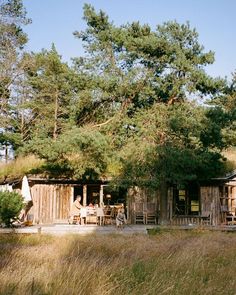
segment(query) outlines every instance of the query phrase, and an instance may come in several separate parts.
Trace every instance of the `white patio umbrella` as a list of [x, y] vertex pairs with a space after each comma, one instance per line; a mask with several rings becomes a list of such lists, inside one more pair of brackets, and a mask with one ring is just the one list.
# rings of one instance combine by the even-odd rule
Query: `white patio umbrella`
[[28, 180], [26, 176], [24, 176], [22, 182], [22, 184], [21, 193], [23, 197], [25, 202], [31, 201], [32, 199], [29, 185]]

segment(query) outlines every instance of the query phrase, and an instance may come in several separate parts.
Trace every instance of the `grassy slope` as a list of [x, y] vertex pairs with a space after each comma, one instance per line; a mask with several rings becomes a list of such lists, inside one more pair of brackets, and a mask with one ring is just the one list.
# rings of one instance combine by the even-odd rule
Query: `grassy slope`
[[37, 170], [38, 169], [43, 165], [43, 161], [34, 157], [35, 156], [29, 156], [25, 157], [20, 157], [15, 160], [8, 163], [0, 163], [0, 181], [5, 179], [6, 178], [12, 178], [23, 177], [25, 174], [30, 173]]
[[145, 236], [141, 235], [133, 236], [110, 235], [100, 236], [93, 235], [85, 237], [74, 236], [54, 237], [33, 235], [35, 236], [0, 236], [0, 294], [25, 294], [82, 295], [132, 294], [136, 295], [159, 294], [228, 294], [235, 294], [236, 286], [235, 274], [236, 270], [236, 235], [232, 233], [210, 232], [194, 232], [177, 231], [173, 232], [164, 232], [154, 236]]
[[[22, 177], [26, 174], [36, 174], [40, 171], [42, 174], [43, 170], [44, 161], [39, 159], [32, 155], [30, 156], [24, 157], [20, 157], [6, 164], [7, 163], [0, 162], [0, 181], [4, 180], [6, 178], [15, 178]], [[227, 158], [228, 162], [228, 169], [231, 170], [236, 169], [236, 148], [228, 150], [223, 153], [226, 158]]]

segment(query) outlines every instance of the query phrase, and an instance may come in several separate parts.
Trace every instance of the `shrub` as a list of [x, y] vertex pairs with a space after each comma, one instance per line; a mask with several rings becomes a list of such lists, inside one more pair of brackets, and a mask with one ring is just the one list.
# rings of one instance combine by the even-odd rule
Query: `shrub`
[[7, 227], [11, 226], [12, 222], [16, 219], [20, 212], [23, 207], [23, 199], [21, 195], [15, 192], [10, 192], [6, 191], [8, 192], [0, 192], [0, 218], [1, 222], [5, 224]]

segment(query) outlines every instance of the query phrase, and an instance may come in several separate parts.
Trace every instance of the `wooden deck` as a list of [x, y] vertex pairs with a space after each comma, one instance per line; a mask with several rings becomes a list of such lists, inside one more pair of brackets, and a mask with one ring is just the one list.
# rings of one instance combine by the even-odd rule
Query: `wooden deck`
[[39, 226], [39, 225], [30, 226], [15, 228], [0, 228], [0, 235], [3, 234], [46, 234], [59, 236], [69, 234], [87, 235], [94, 234], [123, 234], [127, 235], [138, 234], [147, 234], [147, 228], [153, 228], [155, 225], [144, 226], [146, 225], [125, 225], [123, 230], [117, 229], [115, 225], [111, 225], [101, 226], [92, 224], [82, 225], [53, 224], [51, 225], [43, 225]]

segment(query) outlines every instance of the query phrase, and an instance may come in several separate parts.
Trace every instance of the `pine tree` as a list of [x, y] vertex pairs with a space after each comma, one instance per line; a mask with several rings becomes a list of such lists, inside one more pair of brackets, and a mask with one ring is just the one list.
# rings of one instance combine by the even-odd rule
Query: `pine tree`
[[27, 24], [31, 21], [26, 17], [26, 13], [21, 0], [1, 0], [0, 3], [0, 123], [0, 146], [5, 149], [5, 160], [8, 161], [8, 149], [16, 144], [17, 138], [14, 133], [15, 125], [15, 95], [16, 93], [14, 88], [19, 78], [22, 74], [22, 65], [20, 61], [21, 57], [21, 52], [27, 40], [27, 36], [20, 27]]

